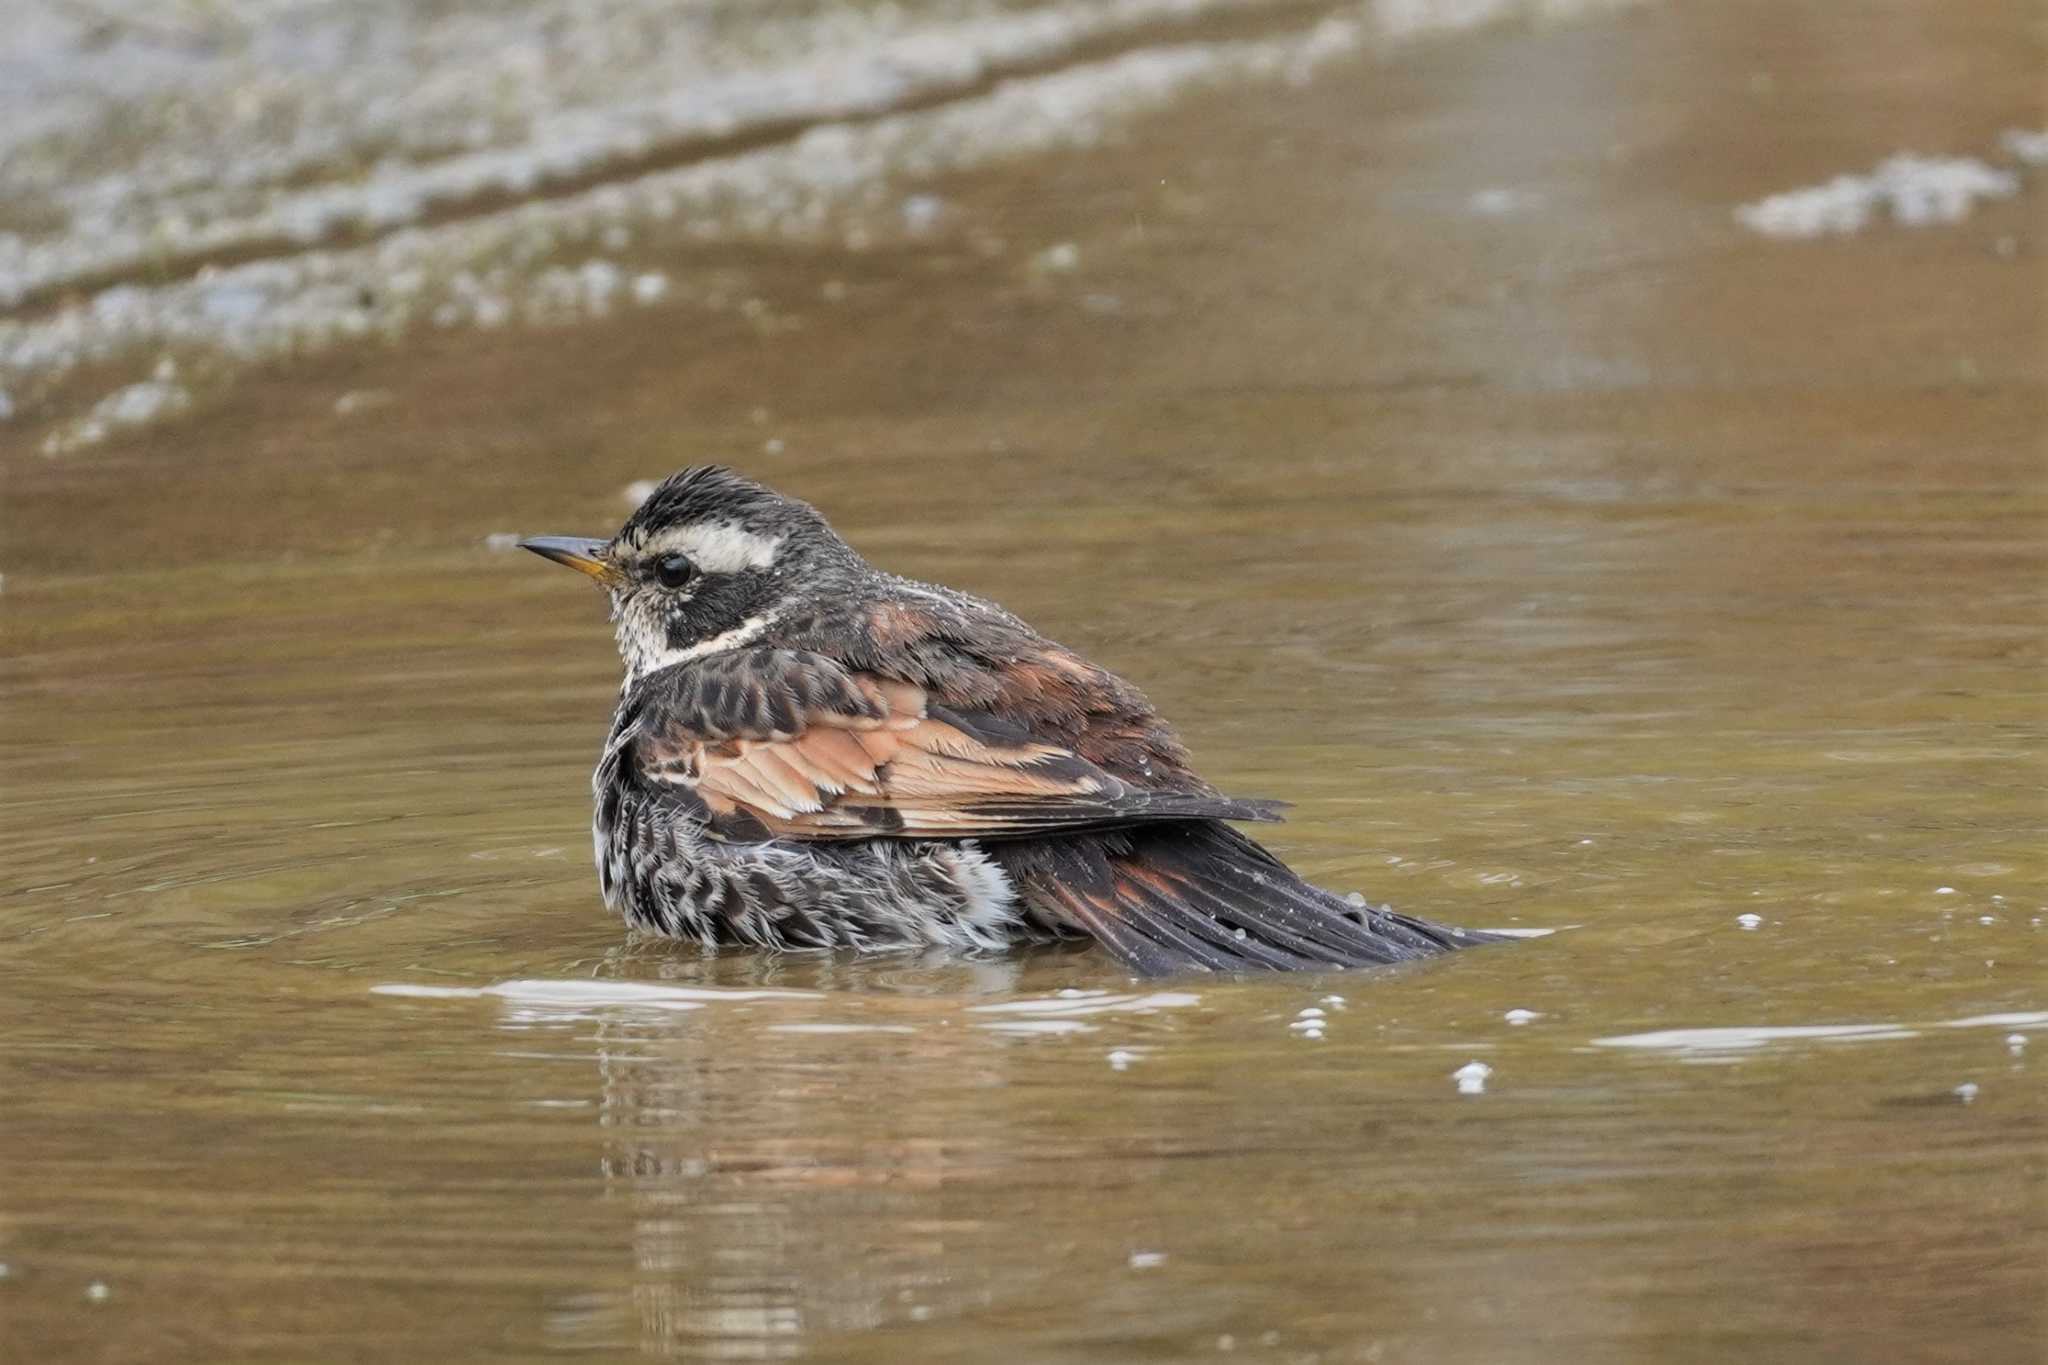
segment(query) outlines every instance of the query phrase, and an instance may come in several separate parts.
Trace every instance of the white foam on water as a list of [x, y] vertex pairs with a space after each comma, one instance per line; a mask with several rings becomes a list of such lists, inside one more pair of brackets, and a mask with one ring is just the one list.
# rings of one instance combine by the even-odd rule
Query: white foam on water
[[1097, 990], [1082, 991], [1068, 988], [1049, 996], [969, 1006], [967, 1013], [977, 1016], [976, 1027], [987, 1032], [1021, 1035], [1048, 1035], [1093, 1033], [1097, 1027], [1086, 1021], [1093, 1017], [1124, 1014], [1150, 1014], [1161, 1010], [1184, 1008], [1199, 1004], [1200, 996], [1189, 992], [1116, 993]]
[[1022, 1036], [1051, 1036], [1095, 1033], [1097, 1027], [1082, 1020], [1062, 1019], [1009, 1019], [983, 1022], [976, 1026], [983, 1031]]
[[1992, 1027], [1997, 1028], [2048, 1028], [2048, 1012], [2013, 1012], [1974, 1016], [1943, 1022], [1939, 1027], [1956, 1028]]
[[1808, 239], [1860, 232], [1884, 214], [1900, 226], [1915, 227], [1954, 224], [1967, 218], [1979, 200], [2009, 197], [2019, 190], [2019, 177], [1970, 157], [1925, 157], [1903, 152], [1886, 160], [1866, 175], [1840, 175], [1820, 185], [1775, 194], [1735, 209], [1737, 220], [1759, 234], [1790, 239]]
[[1781, 1044], [1891, 1041], [1917, 1039], [1931, 1030], [1977, 1028], [2018, 1029], [2048, 1028], [2048, 1012], [2011, 1012], [1920, 1023], [1875, 1023], [1786, 1026], [1744, 1026], [1666, 1030], [1593, 1039], [1593, 1046], [1666, 1052], [1687, 1060], [1726, 1060]]
[[479, 987], [455, 987], [407, 983], [386, 983], [371, 987], [372, 994], [419, 999], [496, 999], [504, 1002], [513, 1019], [520, 1021], [562, 1021], [624, 1011], [675, 1013], [693, 1011], [724, 1004], [819, 1000], [821, 993], [778, 989], [736, 989], [680, 986], [623, 981], [523, 979]]
[[[137, 40], [168, 21], [161, 7], [109, 0], [109, 32], [46, 33], [39, 70], [15, 66], [17, 99], [0, 97], [1, 163], [15, 168], [1, 186], [64, 218], [63, 233], [0, 235], [0, 301], [177, 253], [224, 252], [281, 240], [310, 246], [344, 230], [383, 230], [417, 223], [433, 211], [491, 195], [523, 197], [670, 149], [790, 122], [865, 116], [976, 84], [1001, 67], [1055, 60], [1084, 43], [1242, 6], [1238, 0], [1102, 0], [1018, 9], [986, 2], [921, 13], [916, 6], [826, 7], [774, 17], [718, 4], [680, 10], [662, 0], [612, 0], [584, 6], [559, 0], [462, 12], [445, 20], [415, 7], [364, 4], [354, 16], [321, 4], [224, 3], [239, 41], [163, 45], [146, 56]], [[152, 135], [103, 174], [80, 174], [65, 160], [62, 138], [140, 107]], [[68, 95], [42, 121], [20, 121], [38, 83]], [[60, 0], [17, 0], [32, 9], [68, 9]], [[335, 59], [353, 47], [364, 59]]]
[[1485, 1063], [1475, 1059], [1451, 1073], [1459, 1094], [1472, 1095], [1484, 1093], [1489, 1079], [1494, 1073], [1494, 1069]]
[[1190, 992], [1165, 991], [1139, 994], [1068, 990], [1053, 996], [970, 1006], [968, 1012], [973, 1014], [1005, 1016], [1022, 1015], [1049, 1018], [1060, 1018], [1127, 1013], [1151, 1013], [1159, 1010], [1191, 1007], [1200, 1004], [1201, 996]]
[[1400, 39], [1424, 37], [1463, 30], [1519, 18], [1553, 22], [1574, 20], [1595, 14], [1630, 8], [1637, 0], [1371, 0], [1365, 8], [1382, 35]]
[[371, 986], [370, 990], [372, 994], [406, 998], [437, 999], [454, 999], [481, 998], [484, 994], [483, 988], [441, 986], [406, 983], [388, 983]]
[[767, 1027], [766, 1032], [782, 1034], [828, 1036], [873, 1034], [911, 1035], [916, 1033], [916, 1029], [908, 1025], [898, 1025], [818, 1022], [811, 1023], [772, 1024]]
[[[1296, 84], [1365, 47], [1521, 17], [1570, 18], [1620, 7], [1617, 0], [1408, 0], [1347, 6], [1273, 37], [1177, 42], [1182, 20], [1260, 7], [1242, 0], [1100, 0], [1020, 10], [989, 0], [965, 0], [934, 17], [917, 6], [824, 6], [773, 17], [722, 0], [679, 13], [661, 0], [606, 0], [593, 13], [551, 0], [491, 12], [229, 0], [207, 10], [236, 27], [237, 43], [162, 44], [139, 36], [197, 19], [132, 0], [104, 0], [112, 22], [87, 24], [58, 0], [20, 0], [10, 18], [29, 78], [0, 91], [0, 194], [55, 228], [0, 233], [0, 304], [102, 278], [142, 280], [212, 256], [259, 255], [159, 283], [118, 283], [35, 315], [0, 319], [0, 381], [17, 409], [38, 410], [76, 368], [170, 348], [204, 355], [210, 392], [250, 365], [365, 342], [394, 342], [414, 329], [560, 325], [654, 304], [741, 311], [768, 332], [778, 323], [718, 276], [637, 270], [613, 256], [723, 242], [870, 245], [943, 237], [953, 215], [917, 184], [1005, 159], [1094, 146], [1118, 124], [1219, 85]], [[71, 159], [86, 130], [137, 108], [155, 111], [116, 169], [81, 175]], [[47, 453], [60, 454], [115, 435], [134, 401], [112, 394], [110, 412], [56, 413]], [[705, 138], [796, 127], [824, 122], [751, 150], [638, 171]], [[981, 87], [996, 68], [1057, 63], [1092, 42], [1124, 36], [1151, 45]], [[1041, 258], [1046, 270], [1079, 268], [1078, 247], [1059, 243]], [[953, 101], [906, 113], [903, 106], [958, 91]]]
[[1594, 1038], [1593, 1046], [1663, 1051], [1681, 1054], [1708, 1054], [1754, 1051], [1782, 1041], [1868, 1041], [1905, 1039], [1920, 1036], [1917, 1030], [1894, 1024], [1850, 1024], [1846, 1025], [1744, 1026], [1665, 1030], [1639, 1034]]
[[43, 438], [40, 449], [45, 456], [58, 456], [101, 442], [119, 429], [144, 427], [190, 408], [192, 401], [191, 393], [180, 385], [157, 377], [119, 388], [97, 402], [87, 415], [57, 426]]
[[2000, 143], [2003, 149], [2016, 159], [2028, 165], [2048, 165], [2048, 129], [2040, 130], [2010, 129], [2001, 134]]

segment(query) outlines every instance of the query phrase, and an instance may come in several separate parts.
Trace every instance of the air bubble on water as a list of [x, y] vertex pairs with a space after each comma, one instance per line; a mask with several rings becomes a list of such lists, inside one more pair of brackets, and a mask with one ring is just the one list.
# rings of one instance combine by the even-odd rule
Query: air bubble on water
[[1747, 913], [1737, 916], [1737, 922], [1746, 930], [1754, 930], [1760, 927], [1763, 922], [1762, 916], [1754, 913]]
[[905, 229], [913, 235], [925, 235], [937, 226], [945, 211], [945, 201], [938, 196], [926, 193], [909, 195], [901, 202], [900, 213]]
[[669, 292], [669, 282], [666, 275], [658, 271], [643, 273], [635, 277], [632, 286], [632, 294], [635, 302], [643, 306], [652, 304], [663, 298]]
[[1332, 994], [1322, 998], [1321, 1003], [1336, 1009], [1344, 1009], [1347, 1003], [1344, 996]]
[[97, 1303], [106, 1301], [111, 1295], [111, 1289], [104, 1281], [92, 1281], [86, 1288], [85, 1293], [86, 1300]]
[[1118, 1071], [1126, 1070], [1138, 1057], [1137, 1053], [1124, 1049], [1115, 1049], [1107, 1054], [1107, 1061], [1112, 1069]]
[[1467, 206], [1473, 213], [1491, 217], [1505, 216], [1524, 211], [1540, 202], [1539, 197], [1529, 192], [1508, 188], [1492, 187], [1476, 191], [1467, 198]]
[[1033, 269], [1045, 273], [1065, 273], [1075, 271], [1080, 265], [1080, 251], [1077, 245], [1071, 242], [1061, 242], [1048, 247], [1038, 253], [1031, 262]]
[[1934, 894], [1939, 895], [1950, 895], [1957, 894], [1956, 888], [1949, 886], [1940, 886], [1935, 889]]
[[1154, 1268], [1166, 1262], [1166, 1253], [1153, 1251], [1140, 1251], [1129, 1254], [1128, 1265], [1134, 1269], [1143, 1269]]
[[333, 411], [338, 416], [348, 416], [393, 402], [393, 396], [388, 390], [370, 389], [366, 390], [348, 390], [334, 400]]
[[1988, 915], [1983, 915], [1979, 917], [1980, 924], [1991, 925], [1996, 923], [1996, 916]]
[[1963, 1104], [1971, 1104], [1980, 1092], [1980, 1086], [1974, 1082], [1965, 1082], [1955, 1087], [1953, 1092]]
[[1505, 1011], [1503, 1018], [1510, 1026], [1522, 1026], [1542, 1017], [1542, 1013], [1523, 1008], [1516, 1008]]
[[1452, 1073], [1459, 1094], [1474, 1095], [1484, 1093], [1488, 1080], [1493, 1073], [1493, 1068], [1481, 1061], [1474, 1059]]
[[517, 533], [507, 532], [489, 533], [484, 539], [485, 547], [494, 552], [504, 552], [518, 548], [521, 538]]
[[1322, 1019], [1326, 1013], [1319, 1007], [1306, 1007], [1298, 1012], [1297, 1017], [1303, 1019]]
[[2007, 1036], [2004, 1041], [2009, 1052], [2015, 1056], [2023, 1054], [2028, 1042], [2026, 1035], [2015, 1033]]

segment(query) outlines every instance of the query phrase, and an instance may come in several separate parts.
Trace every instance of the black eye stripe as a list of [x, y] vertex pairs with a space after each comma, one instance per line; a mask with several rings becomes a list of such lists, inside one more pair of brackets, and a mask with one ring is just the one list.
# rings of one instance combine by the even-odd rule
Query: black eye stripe
[[683, 554], [669, 553], [654, 561], [653, 570], [655, 578], [663, 587], [674, 589], [682, 587], [696, 575], [695, 567]]

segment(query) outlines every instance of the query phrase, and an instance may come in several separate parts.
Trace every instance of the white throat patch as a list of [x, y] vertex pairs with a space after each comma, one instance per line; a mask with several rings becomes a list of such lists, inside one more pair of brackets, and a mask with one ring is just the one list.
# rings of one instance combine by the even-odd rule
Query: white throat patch
[[625, 686], [629, 686], [643, 676], [667, 667], [745, 645], [757, 639], [778, 619], [779, 613], [771, 611], [751, 617], [736, 626], [717, 635], [678, 649], [651, 646], [650, 642], [656, 637], [649, 632], [632, 630], [622, 617], [617, 635], [626, 670]]

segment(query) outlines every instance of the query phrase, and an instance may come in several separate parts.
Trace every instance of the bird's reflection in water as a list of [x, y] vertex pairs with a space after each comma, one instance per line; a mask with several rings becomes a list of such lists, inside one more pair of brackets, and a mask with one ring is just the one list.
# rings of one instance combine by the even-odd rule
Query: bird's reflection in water
[[912, 958], [846, 960], [748, 955], [702, 960], [625, 948], [604, 963], [599, 976], [677, 987], [677, 999], [592, 1008], [586, 1013], [601, 1077], [605, 1197], [627, 1204], [635, 1266], [629, 1291], [589, 1296], [554, 1316], [556, 1334], [578, 1346], [634, 1344], [645, 1355], [714, 1359], [786, 1359], [802, 1355], [816, 1338], [947, 1315], [986, 1300], [989, 1281], [1010, 1258], [990, 1252], [999, 1237], [990, 1190], [1024, 1186], [1014, 1104], [1001, 1099], [1016, 1050], [995, 1041], [970, 1011], [980, 997], [1014, 995], [1031, 959], [925, 962]]

